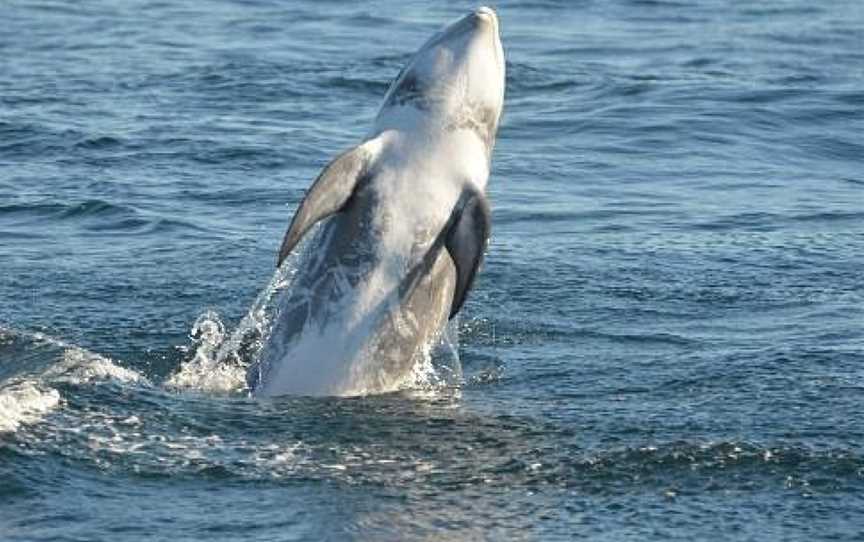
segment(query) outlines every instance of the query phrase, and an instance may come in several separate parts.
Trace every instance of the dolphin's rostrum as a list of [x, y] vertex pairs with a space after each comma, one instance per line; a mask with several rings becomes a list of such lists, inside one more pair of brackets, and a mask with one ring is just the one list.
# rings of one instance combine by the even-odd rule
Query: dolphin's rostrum
[[485, 6], [444, 28], [425, 43], [391, 84], [370, 135], [363, 143], [337, 157], [319, 175], [295, 213], [279, 251], [278, 264], [286, 258], [316, 223], [322, 223], [307, 260], [302, 263], [290, 292], [286, 295], [259, 361], [249, 368], [248, 379], [254, 394], [352, 395], [396, 390], [447, 323], [462, 307], [482, 260], [490, 231], [490, 214], [485, 192], [494, 141], [503, 104], [505, 66], [495, 13]]

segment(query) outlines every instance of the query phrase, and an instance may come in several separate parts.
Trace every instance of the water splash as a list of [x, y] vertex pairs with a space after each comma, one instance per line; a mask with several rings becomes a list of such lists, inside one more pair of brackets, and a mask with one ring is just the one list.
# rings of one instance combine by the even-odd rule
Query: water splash
[[223, 324], [218, 314], [214, 311], [206, 311], [197, 318], [190, 332], [190, 337], [194, 342], [194, 353], [190, 360], [183, 362], [178, 371], [171, 376], [165, 383], [165, 387], [177, 389], [187, 389], [216, 392], [225, 392], [242, 389], [242, 378], [239, 374], [241, 368], [235, 365], [226, 363], [219, 364], [215, 355], [224, 340], [225, 333]]
[[276, 299], [279, 293], [291, 285], [297, 270], [297, 255], [291, 255], [275, 272], [267, 285], [258, 295], [248, 311], [230, 335], [226, 334], [225, 326], [217, 312], [209, 310], [200, 315], [190, 330], [190, 337], [193, 341], [194, 354], [165, 383], [166, 387], [177, 389], [187, 389], [210, 392], [241, 392], [247, 390], [246, 375], [248, 366], [256, 361], [270, 334], [273, 322], [278, 315]]
[[457, 389], [463, 384], [463, 375], [460, 357], [458, 352], [459, 346], [458, 334], [459, 324], [457, 315], [445, 326], [437, 340], [424, 346], [423, 350], [418, 353], [413, 370], [399, 386], [400, 390], [409, 390], [434, 394], [445, 389]]

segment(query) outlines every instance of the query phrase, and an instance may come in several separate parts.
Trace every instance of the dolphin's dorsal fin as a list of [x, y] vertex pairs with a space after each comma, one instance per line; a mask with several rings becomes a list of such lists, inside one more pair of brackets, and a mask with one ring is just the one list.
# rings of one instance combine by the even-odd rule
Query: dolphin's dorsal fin
[[367, 143], [356, 147], [340, 155], [327, 165], [315, 181], [305, 196], [294, 216], [282, 242], [277, 261], [277, 268], [291, 252], [309, 229], [317, 222], [343, 209], [362, 180], [367, 175], [373, 154]]
[[481, 193], [474, 190], [463, 192], [462, 205], [457, 205], [449, 221], [445, 241], [445, 245], [456, 269], [456, 283], [449, 318], [453, 318], [461, 308], [473, 283], [477, 271], [482, 261], [491, 229], [491, 220], [489, 206], [485, 196]]

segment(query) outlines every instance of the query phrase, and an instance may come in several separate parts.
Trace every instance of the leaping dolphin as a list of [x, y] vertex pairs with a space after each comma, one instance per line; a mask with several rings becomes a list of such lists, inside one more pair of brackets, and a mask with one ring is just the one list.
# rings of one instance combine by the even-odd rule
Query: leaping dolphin
[[294, 215], [278, 253], [279, 266], [317, 222], [323, 223], [283, 302], [259, 359], [248, 369], [247, 380], [254, 395], [355, 395], [396, 390], [410, 373], [418, 359], [462, 307], [480, 265], [490, 232], [490, 212], [485, 193], [492, 153], [504, 99], [505, 65], [497, 16], [493, 10], [483, 6], [434, 34], [416, 53], [391, 84], [368, 139], [334, 159], [317, 178]]

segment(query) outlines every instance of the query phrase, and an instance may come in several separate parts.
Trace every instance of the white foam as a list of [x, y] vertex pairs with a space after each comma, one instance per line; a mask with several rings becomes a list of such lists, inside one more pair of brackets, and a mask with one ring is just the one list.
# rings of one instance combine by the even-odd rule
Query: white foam
[[32, 380], [25, 380], [8, 385], [0, 389], [0, 432], [15, 432], [22, 425], [36, 423], [60, 404], [61, 397], [58, 391], [49, 387], [44, 387]]
[[183, 365], [180, 370], [169, 378], [165, 383], [166, 387], [178, 390], [183, 389], [207, 392], [236, 392], [244, 390], [246, 386], [245, 377], [246, 370], [241, 366], [219, 365], [209, 360], [196, 358]]

